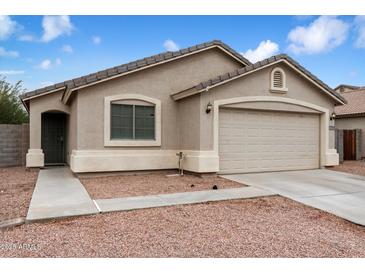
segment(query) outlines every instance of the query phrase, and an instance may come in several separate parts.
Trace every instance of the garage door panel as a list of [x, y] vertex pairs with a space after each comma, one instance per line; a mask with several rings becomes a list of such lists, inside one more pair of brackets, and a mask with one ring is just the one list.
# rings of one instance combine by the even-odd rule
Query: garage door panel
[[308, 169], [319, 167], [319, 115], [315, 114], [307, 114], [283, 112], [230, 109], [221, 109], [219, 117], [219, 141], [220, 169], [221, 173], [251, 172]]
[[[222, 139], [223, 141], [225, 138], [229, 138], [231, 136], [243, 136], [244, 134], [244, 130], [238, 126], [234, 125], [232, 125], [228, 127], [224, 127], [222, 131], [221, 132], [220, 136]], [[231, 129], [228, 131], [224, 131], [224, 128]]]

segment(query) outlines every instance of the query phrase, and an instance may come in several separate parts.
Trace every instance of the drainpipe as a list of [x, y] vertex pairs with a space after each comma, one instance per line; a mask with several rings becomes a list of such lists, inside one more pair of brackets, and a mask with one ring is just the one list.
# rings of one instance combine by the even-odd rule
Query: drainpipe
[[183, 153], [183, 152], [179, 152], [175, 154], [178, 156], [178, 167], [179, 175], [181, 176], [185, 175], [183, 173], [183, 161], [186, 155], [186, 154]]

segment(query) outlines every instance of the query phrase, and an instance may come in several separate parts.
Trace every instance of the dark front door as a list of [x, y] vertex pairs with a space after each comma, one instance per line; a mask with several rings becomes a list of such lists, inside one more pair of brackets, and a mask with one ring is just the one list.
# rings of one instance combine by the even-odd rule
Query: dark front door
[[42, 113], [42, 147], [45, 159], [45, 164], [61, 164], [65, 163], [66, 139], [65, 141], [66, 123], [66, 115], [62, 113]]
[[344, 130], [343, 133], [344, 154], [344, 160], [356, 160], [356, 130]]

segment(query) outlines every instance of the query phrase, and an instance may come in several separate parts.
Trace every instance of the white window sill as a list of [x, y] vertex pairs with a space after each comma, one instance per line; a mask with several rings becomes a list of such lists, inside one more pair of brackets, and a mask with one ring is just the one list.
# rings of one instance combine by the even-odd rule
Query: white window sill
[[275, 93], [283, 94], [287, 92], [288, 90], [288, 88], [272, 88], [271, 87], [270, 92]]
[[157, 146], [161, 146], [161, 142], [160, 142], [157, 140], [108, 140], [110, 141], [105, 141], [104, 144], [105, 147], [138, 147]]

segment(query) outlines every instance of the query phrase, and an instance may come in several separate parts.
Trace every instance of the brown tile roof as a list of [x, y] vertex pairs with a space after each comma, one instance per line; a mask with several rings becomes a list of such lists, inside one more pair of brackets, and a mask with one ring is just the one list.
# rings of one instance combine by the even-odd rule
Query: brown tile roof
[[243, 63], [247, 65], [251, 65], [251, 62], [250, 62], [240, 54], [226, 44], [221, 41], [217, 40], [212, 41], [203, 43], [187, 48], [172, 52], [166, 52], [141, 59], [114, 67], [103, 70], [98, 72], [87, 75], [62, 82], [53, 85], [38, 89], [23, 94], [19, 97], [23, 100], [33, 96], [38, 95], [45, 93], [52, 92], [53, 90], [66, 89], [73, 89], [85, 85], [93, 83], [128, 72], [131, 72], [135, 70], [165, 61], [174, 59], [188, 54], [200, 50], [214, 46], [218, 46], [222, 48], [228, 52]]
[[287, 55], [285, 54], [279, 54], [266, 59], [260, 61], [245, 67], [237, 69], [234, 71], [218, 76], [207, 81], [202, 82], [192, 87], [180, 92], [176, 93], [172, 95], [173, 97], [184, 92], [188, 91], [191, 93], [192, 90], [200, 91], [208, 87], [208, 88], [222, 82], [224, 82], [230, 79], [234, 79], [240, 75], [244, 75], [263, 66], [268, 65], [277, 61], [283, 60], [287, 61], [300, 71], [317, 83], [323, 88], [331, 94], [342, 102], [345, 102], [344, 98], [339, 94], [302, 66], [297, 62]]
[[336, 117], [338, 118], [352, 116], [361, 116], [365, 115], [365, 89], [364, 87], [362, 88], [357, 88], [352, 91], [348, 91], [340, 94], [347, 100], [347, 105], [337, 106], [335, 108]]
[[365, 89], [365, 86], [356, 86], [344, 84], [342, 84], [338, 85], [335, 89], [334, 87], [334, 90], [342, 92], [342, 90], [346, 89], [348, 90], [352, 90]]

